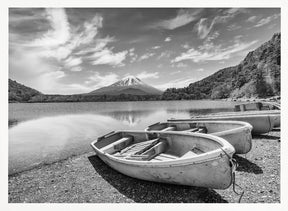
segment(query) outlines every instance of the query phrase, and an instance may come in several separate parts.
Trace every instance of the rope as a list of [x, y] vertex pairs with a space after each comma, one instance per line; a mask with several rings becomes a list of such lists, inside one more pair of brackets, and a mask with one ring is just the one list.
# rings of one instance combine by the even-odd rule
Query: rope
[[[240, 196], [238, 200], [238, 203], [240, 203], [242, 198], [244, 194], [244, 192], [242, 188], [237, 184], [236, 183], [236, 179], [235, 181], [236, 176], [235, 175], [236, 167], [237, 169], [238, 165], [237, 161], [224, 150], [221, 148], [220, 148], [226, 155], [229, 159], [230, 164], [231, 162], [232, 167], [231, 176], [232, 178], [233, 192]], [[242, 193], [238, 193], [235, 188], [236, 186], [240, 188], [242, 191]]]
[[[235, 173], [236, 169], [238, 166], [238, 164], [235, 159], [232, 158], [230, 161], [232, 164], [232, 176], [233, 192], [237, 194], [237, 195], [241, 195], [240, 196], [238, 200], [238, 203], [240, 203], [242, 198], [244, 194], [244, 190], [237, 184], [236, 183], [236, 178]], [[235, 186], [236, 188], [236, 186], [240, 188], [243, 191], [240, 193], [237, 192]]]

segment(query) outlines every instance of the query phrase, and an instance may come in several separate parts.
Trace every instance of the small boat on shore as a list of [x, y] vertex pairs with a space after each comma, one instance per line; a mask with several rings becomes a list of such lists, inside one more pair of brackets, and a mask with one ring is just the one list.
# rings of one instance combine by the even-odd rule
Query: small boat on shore
[[249, 123], [253, 128], [251, 132], [251, 133], [256, 135], [259, 134], [267, 133], [273, 129], [277, 124], [277, 123], [280, 119], [280, 113], [259, 113], [251, 112], [253, 113], [247, 112], [239, 113], [235, 112], [232, 112], [228, 113], [220, 113], [202, 116], [193, 117], [190, 119], [169, 119], [168, 122], [175, 122], [184, 121], [182, 122], [197, 121], [199, 122], [204, 121], [241, 121]]
[[235, 149], [235, 154], [243, 154], [247, 153], [251, 150], [252, 144], [252, 137], [251, 135], [252, 127], [249, 123], [245, 122], [235, 121], [195, 121], [191, 120], [189, 121], [178, 121], [157, 123], [149, 126], [146, 129], [146, 131], [179, 131], [191, 133], [205, 133], [215, 135], [223, 138], [229, 142]]
[[[233, 172], [235, 167], [231, 157], [235, 152], [234, 147], [222, 138], [208, 134], [194, 133], [182, 133], [170, 131], [161, 132], [155, 131], [151, 132], [145, 131], [118, 131], [106, 135], [99, 138], [95, 141], [91, 143], [92, 148], [95, 150], [100, 159], [112, 168], [128, 176], [143, 180], [166, 183], [203, 187], [218, 189], [225, 189], [229, 187], [233, 181]], [[153, 140], [148, 138], [153, 136]]]
[[247, 103], [243, 103], [235, 105], [234, 110], [235, 112], [242, 111], [259, 111], [276, 110], [281, 110], [280, 104], [276, 103], [266, 102], [245, 102]]
[[274, 127], [280, 127], [280, 115], [281, 109], [280, 104], [276, 103], [266, 102], [254, 102], [250, 103], [242, 103], [234, 106], [234, 112], [243, 114], [248, 113], [249, 115], [258, 114], [264, 114], [271, 115], [269, 114], [278, 115], [278, 118], [274, 120]]

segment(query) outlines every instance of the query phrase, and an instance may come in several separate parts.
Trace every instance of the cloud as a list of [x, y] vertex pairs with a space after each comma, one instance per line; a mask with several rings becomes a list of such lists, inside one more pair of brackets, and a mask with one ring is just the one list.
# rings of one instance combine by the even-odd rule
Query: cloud
[[139, 56], [135, 54], [133, 57], [131, 57], [130, 63], [134, 63], [137, 59], [138, 57]]
[[69, 68], [70, 67], [77, 66], [82, 63], [82, 59], [77, 57], [78, 58], [74, 57], [70, 56], [72, 57], [70, 57], [63, 62], [65, 62], [65, 66]]
[[[108, 36], [104, 38], [97, 37], [99, 28], [102, 28], [102, 24], [103, 20], [102, 16], [97, 14], [91, 19], [86, 21], [81, 25], [72, 29], [69, 24], [66, 13], [64, 9], [47, 9], [47, 17], [49, 21], [51, 29], [40, 38], [35, 40], [27, 43], [23, 46], [31, 48], [36, 47], [42, 51], [39, 54], [40, 57], [49, 58], [56, 58], [59, 62], [63, 62], [67, 66], [67, 58], [72, 54], [79, 56], [86, 56], [102, 49], [105, 48], [108, 43], [115, 41], [113, 37]], [[80, 59], [81, 58], [77, 58], [78, 64], [81, 64]], [[75, 58], [73, 61], [76, 62]]]
[[159, 72], [148, 73], [145, 71], [143, 72], [142, 72], [136, 75], [136, 77], [140, 78], [138, 79], [142, 79], [155, 78], [153, 79], [159, 78]]
[[129, 51], [129, 55], [132, 56], [136, 53], [133, 52], [135, 52], [135, 48], [131, 48], [127, 51]]
[[[26, 48], [26, 50], [31, 52], [36, 51], [39, 57], [48, 58], [54, 58], [65, 65], [72, 66], [78, 65], [82, 63], [80, 58], [74, 59], [69, 61], [69, 57], [73, 52], [75, 55], [82, 56], [88, 53], [92, 53], [105, 47], [107, 43], [111, 42], [115, 39], [110, 37], [94, 39], [98, 32], [98, 29], [102, 27], [102, 22], [103, 18], [97, 14], [90, 20], [85, 21], [83, 25], [75, 29], [72, 29], [69, 24], [65, 9], [60, 9], [54, 8], [52, 9], [46, 9], [46, 14], [45, 16], [49, 23], [49, 27], [50, 29], [38, 38], [18, 46], [18, 48]], [[91, 48], [91, 43], [94, 43], [95, 47]], [[81, 49], [79, 50], [80, 45]]]
[[153, 46], [152, 49], [158, 49], [162, 46]]
[[119, 76], [117, 74], [113, 73], [109, 73], [105, 75], [100, 75], [99, 72], [95, 72], [93, 75], [88, 77], [88, 80], [85, 81], [86, 84], [89, 84], [92, 89], [97, 89], [103, 87], [108, 86], [114, 83], [119, 80]]
[[150, 26], [150, 28], [158, 28], [162, 29], [173, 30], [182, 26], [186, 25], [195, 20], [198, 18], [198, 14], [203, 10], [199, 9], [193, 9], [195, 10], [189, 9], [180, 9], [177, 14], [176, 17], [166, 20], [163, 20], [155, 23]]
[[93, 18], [93, 19], [84, 23], [84, 31], [79, 34], [81, 44], [87, 44], [91, 43], [96, 35], [97, 35], [99, 27], [100, 28], [102, 28], [103, 17], [100, 15], [96, 14]]
[[253, 27], [260, 27], [265, 25], [276, 19], [280, 17], [280, 14], [275, 14], [271, 16], [269, 16], [258, 21], [256, 25]]
[[170, 62], [174, 63], [186, 60], [191, 60], [196, 63], [204, 61], [213, 61], [229, 59], [230, 58], [232, 54], [242, 51], [248, 48], [258, 42], [259, 41], [255, 40], [247, 43], [236, 42], [232, 45], [224, 48], [220, 45], [216, 46], [210, 43], [209, 49], [208, 47], [198, 46], [198, 50], [193, 48], [190, 49], [174, 59]]
[[210, 20], [207, 18], [201, 18], [198, 23], [194, 26], [194, 30], [195, 28], [197, 32], [199, 38], [202, 39], [206, 38], [212, 30], [215, 24], [221, 24], [226, 23], [234, 18], [239, 14], [241, 13], [245, 13], [249, 12], [245, 9], [241, 8], [232, 8], [228, 9], [221, 10], [217, 13], [220, 14], [216, 16], [211, 20]]
[[[29, 31], [29, 39], [23, 40], [23, 35], [22, 31], [10, 33], [9, 47], [10, 51], [9, 60], [9, 72], [13, 78], [46, 94], [68, 94], [81, 93], [89, 91], [94, 87], [85, 86], [76, 83], [66, 84], [64, 78], [69, 76], [70, 72], [67, 69], [73, 72], [79, 72], [85, 70], [83, 67], [84, 60], [87, 61], [87, 57], [92, 56], [91, 58], [94, 65], [101, 64], [108, 64], [114, 66], [121, 66], [128, 51], [124, 51], [115, 53], [112, 51], [113, 47], [107, 49], [107, 44], [115, 41], [115, 38], [110, 36], [102, 37], [99, 33], [99, 29], [103, 27], [102, 23], [104, 18], [96, 13], [91, 19], [77, 25], [69, 25], [68, 18], [65, 9], [59, 9], [55, 8], [51, 9], [41, 10], [41, 21], [46, 24], [41, 24], [41, 31], [35, 27]], [[23, 25], [26, 21], [30, 21], [30, 18], [23, 21], [18, 17], [13, 19], [13, 24]]]
[[196, 28], [198, 36], [200, 39], [204, 39], [210, 32], [212, 30], [213, 26], [215, 23], [215, 19], [212, 20], [210, 24], [207, 18], [201, 18], [199, 22], [196, 24]]
[[119, 66], [124, 66], [123, 62], [126, 58], [126, 56], [128, 53], [128, 51], [127, 50], [116, 53], [112, 53], [111, 49], [106, 48], [102, 50], [94, 53], [94, 54], [88, 57], [90, 59], [94, 61], [91, 61], [92, 66], [93, 65], [110, 65], [114, 67]]
[[227, 14], [231, 14], [230, 15], [234, 16], [241, 13], [248, 13], [248, 10], [244, 8], [232, 8], [225, 10], [226, 15]]
[[196, 81], [196, 79], [194, 78], [190, 78], [184, 77], [186, 78], [182, 78], [170, 81], [169, 82], [158, 85], [153, 86], [161, 90], [165, 90], [169, 88], [182, 88], [187, 86], [191, 83]]
[[183, 72], [179, 70], [178, 70], [174, 72], [169, 73], [171, 74], [169, 75], [173, 75], [178, 74]]
[[63, 94], [76, 94], [87, 93], [99, 88], [110, 85], [117, 81], [119, 76], [113, 73], [109, 73], [105, 75], [101, 75], [97, 72], [90, 76], [89, 76], [84, 85], [76, 83], [66, 84], [60, 82], [59, 80], [66, 75], [61, 71], [55, 71], [57, 72], [52, 72], [42, 75], [38, 82], [40, 82], [43, 89], [39, 89], [43, 91], [43, 93], [50, 94], [56, 94], [54, 93]]
[[[13, 55], [13, 59], [17, 59], [17, 62], [10, 62], [9, 69], [12, 69], [18, 73], [16, 78], [12, 78], [30, 87], [32, 87], [40, 91], [45, 94], [72, 94], [83, 93], [91, 89], [79, 86], [77, 89], [74, 85], [68, 84], [64, 84], [61, 80], [67, 76], [65, 72], [58, 67], [54, 65], [49, 64], [39, 59], [38, 55], [33, 53], [25, 52], [24, 54], [23, 51], [18, 59], [17, 53]], [[30, 79], [33, 78], [33, 80]]]
[[79, 72], [83, 70], [80, 66], [75, 66], [77, 67], [72, 67], [71, 66], [70, 71], [75, 72]]
[[[74, 94], [83, 93], [87, 92], [91, 90], [89, 87], [85, 87], [80, 85], [72, 84], [64, 84], [62, 80], [64, 78], [68, 75], [57, 66], [48, 63], [40, 59], [37, 53], [33, 52], [17, 52], [22, 50], [17, 50], [9, 60], [9, 70], [13, 68], [13, 72], [17, 72], [17, 76], [12, 78], [19, 82], [24, 84], [30, 87], [32, 87], [40, 91], [45, 94]], [[18, 62], [13, 62], [14, 59]], [[73, 71], [72, 69], [76, 67], [74, 67], [70, 70]]]
[[234, 38], [235, 43], [236, 42], [240, 42], [240, 39], [243, 38], [243, 35], [236, 35]]
[[174, 53], [172, 51], [168, 50], [166, 51], [161, 52], [161, 54], [155, 59], [159, 60], [163, 58], [168, 58]]
[[239, 29], [243, 28], [241, 26], [234, 23], [235, 24], [232, 24], [228, 26], [227, 25], [227, 30], [230, 31], [234, 31], [238, 29]]
[[64, 44], [68, 41], [71, 35], [70, 32], [70, 28], [65, 10], [60, 8], [55, 8], [51, 9], [46, 9], [46, 17], [49, 22], [52, 29], [48, 30], [45, 34], [31, 43], [30, 42], [30, 46], [49, 47], [54, 47], [59, 45]]
[[231, 8], [229, 9], [225, 9], [218, 13], [220, 14], [216, 16], [215, 17], [214, 19], [216, 23], [226, 23], [234, 18], [239, 14], [244, 13], [249, 13], [249, 10], [248, 10], [244, 8]]
[[172, 67], [180, 68], [184, 68], [189, 66], [188, 65], [184, 63], [180, 62], [178, 63], [174, 63], [173, 62]]
[[143, 54], [140, 58], [139, 56], [138, 62], [139, 61], [145, 60], [155, 55], [155, 53], [152, 53], [151, 52]]
[[190, 47], [191, 46], [187, 43], [184, 44], [180, 46], [185, 49], [189, 49]]
[[219, 37], [220, 33], [217, 31], [214, 32], [214, 33], [210, 35], [206, 38], [205, 42], [212, 42], [210, 41], [214, 40]]
[[172, 40], [171, 37], [166, 37], [164, 41], [166, 42], [170, 42]]
[[135, 52], [135, 48], [131, 48], [127, 51], [130, 53], [128, 54], [130, 58], [130, 63], [133, 63], [137, 60], [138, 56]]
[[93, 47], [89, 47], [83, 48], [83, 49], [76, 52], [75, 51], [75, 55], [78, 55], [85, 56], [101, 50], [107, 46], [107, 44], [114, 42], [115, 42], [115, 39], [112, 37], [106, 36], [108, 37], [102, 38], [94, 39]]
[[253, 16], [249, 17], [246, 21], [247, 22], [255, 22], [257, 18], [257, 16]]

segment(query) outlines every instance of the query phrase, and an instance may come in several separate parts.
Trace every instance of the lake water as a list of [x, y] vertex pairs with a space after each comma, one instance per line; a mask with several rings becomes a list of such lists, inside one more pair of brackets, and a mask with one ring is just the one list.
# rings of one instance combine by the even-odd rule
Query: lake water
[[222, 111], [230, 111], [235, 103], [226, 101], [150, 101], [146, 102], [99, 102], [77, 103], [33, 103], [35, 104], [21, 103], [9, 104], [9, 174], [18, 172], [32, 168], [39, 165], [54, 162], [75, 155], [91, 151], [90, 143], [98, 137], [114, 130], [143, 130], [148, 126], [157, 122], [165, 121], [170, 118], [188, 118], [192, 116]]

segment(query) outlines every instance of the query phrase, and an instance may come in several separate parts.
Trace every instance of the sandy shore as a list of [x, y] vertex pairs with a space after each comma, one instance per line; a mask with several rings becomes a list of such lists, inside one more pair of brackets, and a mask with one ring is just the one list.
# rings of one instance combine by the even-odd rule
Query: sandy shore
[[[133, 202], [142, 203], [236, 203], [239, 197], [233, 192], [232, 186], [225, 190], [221, 190], [164, 184], [143, 181], [128, 177], [117, 172], [110, 168], [105, 164], [92, 152], [74, 157], [48, 165], [38, 167], [28, 171], [9, 176], [9, 203], [20, 203], [25, 202], [42, 203], [46, 202], [87, 203], [129, 203]], [[235, 157], [239, 164], [236, 173], [236, 183], [242, 187], [245, 192], [241, 202], [246, 203], [280, 203], [280, 129], [275, 129], [266, 135], [253, 136], [253, 148], [248, 154]]]

